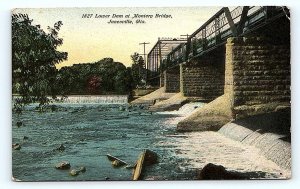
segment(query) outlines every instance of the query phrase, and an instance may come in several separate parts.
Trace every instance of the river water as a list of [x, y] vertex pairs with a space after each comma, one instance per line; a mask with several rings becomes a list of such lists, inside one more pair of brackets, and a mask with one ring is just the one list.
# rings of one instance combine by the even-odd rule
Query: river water
[[[153, 180], [163, 180], [194, 179], [195, 173], [191, 170], [183, 170], [178, 165], [179, 161], [183, 165], [185, 160], [177, 156], [172, 146], [161, 146], [160, 144], [166, 140], [172, 143], [172, 137], [165, 137], [177, 134], [175, 130], [177, 121], [171, 121], [179, 118], [179, 114], [161, 114], [148, 112], [141, 107], [131, 107], [125, 104], [121, 105], [77, 104], [58, 104], [51, 110], [41, 113], [35, 110], [36, 105], [28, 106], [20, 116], [13, 114], [12, 133], [12, 143], [21, 143], [22, 149], [12, 151], [12, 165], [13, 177], [18, 180], [27, 181], [51, 181], [80, 180], [131, 180], [132, 169], [120, 168], [114, 168], [108, 160], [105, 154], [111, 154], [125, 161], [130, 164], [134, 164], [143, 149], [149, 149], [157, 153], [159, 157], [159, 163], [148, 167], [147, 168], [144, 179]], [[59, 170], [55, 169], [55, 165], [62, 161], [69, 161], [72, 168], [86, 167], [86, 172], [74, 177], [69, 175], [69, 170]], [[63, 152], [56, 150], [61, 144], [66, 148]], [[22, 121], [23, 125], [17, 128], [17, 121]]]
[[[186, 104], [177, 111], [151, 113], [142, 106], [130, 106], [126, 104], [79, 104], [58, 104], [42, 113], [35, 110], [36, 105], [31, 105], [19, 116], [13, 113], [12, 134], [12, 144], [21, 143], [21, 150], [12, 150], [12, 174], [14, 179], [24, 181], [65, 181], [72, 180], [77, 181], [94, 180], [131, 180], [132, 170], [124, 167], [114, 168], [107, 158], [106, 154], [114, 155], [131, 165], [135, 164], [140, 153], [145, 149], [152, 150], [158, 154], [158, 163], [147, 167], [143, 172], [145, 180], [191, 180], [196, 179], [196, 171], [209, 163], [223, 165], [228, 170], [241, 172], [251, 179], [284, 179], [292, 177], [290, 170], [284, 170], [263, 155], [259, 149], [225, 137], [221, 132], [213, 132], [209, 131], [185, 133], [176, 133], [176, 124], [186, 116], [205, 104], [197, 103]], [[55, 170], [55, 165], [62, 161], [69, 161], [72, 169], [78, 169], [82, 166], [86, 167], [86, 172], [81, 173], [77, 176], [69, 176], [69, 170]], [[64, 151], [55, 150], [61, 145], [65, 147]], [[18, 121], [22, 121], [22, 125], [17, 126]]]

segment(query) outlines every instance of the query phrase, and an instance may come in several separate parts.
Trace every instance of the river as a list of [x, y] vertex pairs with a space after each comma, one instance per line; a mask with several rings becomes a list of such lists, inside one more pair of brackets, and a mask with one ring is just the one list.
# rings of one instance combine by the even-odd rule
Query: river
[[[201, 108], [205, 103], [194, 103], [186, 104], [177, 111], [151, 113], [142, 106], [130, 106], [126, 104], [97, 104], [67, 103], [65, 104], [57, 104], [45, 112], [41, 113], [35, 110], [36, 105], [29, 105], [20, 116], [13, 114], [12, 133], [12, 142], [21, 144], [21, 150], [12, 150], [12, 169], [14, 179], [24, 181], [76, 181], [127, 180], [131, 180], [132, 170], [124, 167], [115, 168], [107, 158], [106, 154], [114, 155], [131, 165], [134, 165], [140, 153], [145, 149], [152, 150], [158, 154], [158, 163], [147, 167], [143, 170], [144, 180], [191, 180], [196, 179], [196, 172], [208, 163], [212, 163], [225, 166], [229, 170], [241, 172], [251, 179], [285, 179], [291, 177], [290, 170], [284, 170], [263, 155], [259, 148], [226, 138], [221, 132], [204, 131], [206, 132], [176, 133], [176, 124], [186, 116], [192, 113], [197, 107]], [[86, 167], [86, 172], [81, 173], [77, 176], [69, 176], [69, 170], [55, 170], [55, 165], [62, 161], [69, 161], [72, 168]], [[61, 145], [65, 147], [64, 151], [55, 150]], [[21, 126], [17, 126], [17, 121], [23, 121]]]
[[[143, 149], [149, 149], [157, 153], [159, 157], [159, 163], [148, 167], [147, 168], [144, 179], [153, 180], [161, 180], [194, 179], [194, 175], [192, 171], [184, 170], [177, 166], [179, 162], [184, 163], [185, 160], [176, 156], [175, 150], [170, 146], [160, 146], [167, 139], [172, 144], [172, 137], [165, 137], [169, 135], [176, 135], [176, 119], [181, 117], [177, 114], [161, 114], [149, 112], [138, 106], [132, 107], [125, 104], [121, 105], [97, 104], [59, 104], [52, 110], [41, 113], [35, 110], [36, 105], [29, 105], [26, 109], [20, 116], [13, 114], [12, 132], [12, 142], [21, 144], [21, 150], [12, 150], [12, 165], [13, 177], [18, 180], [27, 181], [57, 181], [74, 180], [78, 181], [87, 180], [131, 180], [132, 170], [123, 167], [119, 168], [114, 168], [108, 160], [105, 154], [111, 154], [133, 165]], [[74, 177], [69, 175], [69, 170], [58, 170], [54, 168], [56, 164], [62, 161], [69, 161], [72, 169], [82, 166], [86, 167], [86, 172]], [[66, 148], [63, 152], [56, 150], [61, 144]], [[21, 127], [17, 127], [17, 122], [21, 120], [23, 124]]]

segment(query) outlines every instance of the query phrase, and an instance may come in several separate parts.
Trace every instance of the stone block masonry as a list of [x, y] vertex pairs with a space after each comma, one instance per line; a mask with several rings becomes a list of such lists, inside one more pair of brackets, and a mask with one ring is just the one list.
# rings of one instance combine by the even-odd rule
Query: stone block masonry
[[209, 101], [213, 100], [220, 96], [224, 93], [224, 66], [225, 62], [224, 57], [224, 52], [220, 58], [220, 54], [212, 56], [207, 56], [203, 58], [194, 60], [180, 65], [181, 78], [180, 79], [180, 90], [184, 96], [189, 97], [199, 97], [204, 100]]
[[175, 93], [180, 92], [180, 75], [179, 66], [174, 66], [176, 67], [169, 68], [166, 70], [165, 70], [163, 74], [164, 74], [163, 79], [164, 77], [164, 82], [165, 92], [168, 93]]
[[164, 72], [160, 74], [160, 87], [164, 87], [165, 81], [165, 77], [164, 79], [165, 73]]
[[[224, 95], [214, 100], [198, 110], [194, 114], [177, 124], [177, 131], [194, 131], [217, 130], [230, 121], [250, 117], [256, 115], [281, 111], [290, 109], [290, 51], [289, 44], [284, 45], [280, 44], [273, 44], [265, 39], [258, 37], [244, 37], [240, 38], [229, 38], [226, 45], [225, 61], [225, 76], [223, 83]], [[206, 83], [207, 89], [211, 89], [211, 93], [204, 93], [213, 100], [214, 95], [221, 95], [222, 86], [219, 86], [222, 81], [216, 82], [216, 78], [222, 78], [221, 70], [222, 70], [221, 64], [215, 64], [219, 61], [206, 61], [211, 63], [207, 64], [202, 59], [202, 65], [199, 60], [193, 66], [189, 64], [183, 64], [181, 68], [182, 74], [181, 87], [184, 94], [188, 95], [187, 91], [192, 91], [191, 88], [201, 87], [199, 83]], [[203, 95], [203, 88], [197, 90], [198, 96]], [[198, 77], [199, 81], [188, 76], [193, 74]], [[213, 57], [219, 56], [215, 51], [215, 56], [208, 56]], [[209, 65], [215, 65], [210, 70]], [[213, 74], [207, 74], [213, 72], [217, 72]], [[207, 76], [202, 78], [200, 81], [201, 76]], [[197, 70], [194, 74], [193, 70]]]
[[234, 118], [244, 117], [261, 113], [265, 113], [269, 111], [273, 111], [280, 106], [289, 106], [290, 100], [290, 48], [289, 44], [285, 45], [273, 45], [269, 42], [266, 42], [266, 39], [258, 37], [247, 37], [242, 38], [229, 38], [226, 45], [225, 86], [224, 92], [231, 96], [231, 102]]

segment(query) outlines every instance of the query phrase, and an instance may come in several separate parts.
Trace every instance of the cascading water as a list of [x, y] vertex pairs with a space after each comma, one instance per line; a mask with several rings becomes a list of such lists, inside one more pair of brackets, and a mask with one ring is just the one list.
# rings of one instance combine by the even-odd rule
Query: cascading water
[[[124, 104], [128, 103], [128, 95], [71, 95], [66, 98], [65, 98], [61, 101], [58, 102], [60, 103], [79, 104]], [[13, 103], [16, 101], [14, 100], [20, 97], [16, 95], [17, 96], [13, 96]], [[58, 96], [58, 98], [61, 98], [61, 96]]]
[[289, 133], [285, 132], [277, 132], [279, 128], [285, 127], [281, 121], [272, 119], [271, 116], [280, 117], [277, 115], [268, 114], [264, 115], [255, 117], [255, 121], [251, 118], [246, 119], [229, 123], [223, 126], [218, 132], [230, 138], [245, 144], [254, 146], [260, 149], [261, 153], [266, 157], [274, 162], [283, 168], [287, 169], [291, 169], [291, 146], [290, 142], [283, 140], [288, 137]]
[[88, 95], [78, 95], [74, 96], [68, 96], [68, 98], [64, 99], [62, 103], [76, 103], [95, 104], [93, 103], [100, 104], [123, 104], [128, 103], [128, 96], [126, 95]]
[[207, 103], [199, 102], [190, 102], [192, 103], [188, 103], [184, 105], [177, 110], [173, 111], [171, 111], [157, 112], [160, 114], [172, 114], [186, 116], [190, 114], [198, 108], [200, 108], [206, 104]]
[[272, 133], [264, 133], [262, 134], [256, 131], [252, 133], [243, 140], [242, 143], [253, 145], [261, 149], [262, 153], [269, 159], [270, 159], [275, 162], [282, 167], [290, 169], [291, 167], [291, 150], [290, 152], [291, 147], [290, 143], [281, 140], [281, 138], [285, 137], [285, 135], [281, 135]]

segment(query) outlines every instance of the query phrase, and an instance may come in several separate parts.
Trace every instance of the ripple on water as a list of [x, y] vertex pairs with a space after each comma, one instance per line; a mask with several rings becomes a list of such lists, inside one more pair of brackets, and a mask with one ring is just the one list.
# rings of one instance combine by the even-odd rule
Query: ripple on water
[[[24, 143], [20, 151], [13, 151], [13, 174], [15, 178], [26, 181], [67, 180], [104, 180], [108, 177], [111, 180], [130, 180], [132, 171], [124, 168], [117, 169], [113, 168], [105, 155], [109, 153], [114, 155], [132, 164], [134, 164], [142, 150], [146, 148], [150, 149], [158, 153], [160, 157], [164, 157], [158, 164], [149, 169], [148, 173], [148, 177], [165, 175], [159, 179], [173, 179], [181, 177], [183, 170], [169, 171], [176, 160], [172, 155], [171, 149], [166, 149], [155, 145], [157, 142], [166, 140], [163, 135], [175, 133], [175, 126], [166, 128], [164, 121], [174, 115], [166, 115], [150, 114], [143, 110], [138, 109], [130, 112], [120, 111], [119, 106], [105, 106], [93, 105], [79, 106], [77, 103], [76, 106], [69, 105], [63, 106], [54, 112], [38, 113], [32, 108], [26, 111], [18, 118], [13, 114], [13, 123], [18, 119], [24, 120], [26, 127], [13, 127], [13, 143], [21, 143], [24, 136], [29, 136], [28, 142]], [[86, 172], [75, 177], [69, 176], [68, 171], [61, 171], [54, 168], [55, 164], [64, 160], [70, 161], [72, 167], [83, 166], [87, 168]], [[65, 145], [65, 150], [61, 152], [54, 150], [61, 144]]]

